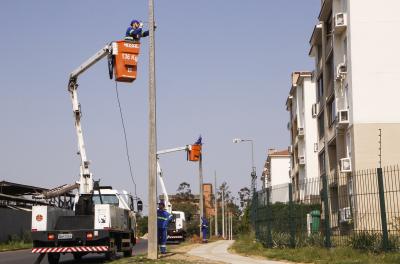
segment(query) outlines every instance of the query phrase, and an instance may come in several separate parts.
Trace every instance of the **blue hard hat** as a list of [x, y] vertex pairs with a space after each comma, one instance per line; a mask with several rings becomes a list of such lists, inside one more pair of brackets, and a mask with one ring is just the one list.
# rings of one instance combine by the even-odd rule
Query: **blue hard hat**
[[140, 25], [140, 21], [136, 20], [132, 20], [130, 24], [131, 25], [133, 25], [135, 23], [139, 23]]

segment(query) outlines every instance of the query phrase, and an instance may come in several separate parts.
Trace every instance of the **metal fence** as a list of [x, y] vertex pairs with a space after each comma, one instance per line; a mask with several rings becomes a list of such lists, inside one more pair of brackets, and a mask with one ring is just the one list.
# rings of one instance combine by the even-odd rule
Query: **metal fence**
[[348, 246], [358, 249], [363, 249], [376, 251], [385, 250], [400, 250], [400, 171], [398, 166], [352, 172], [327, 175], [317, 178], [270, 187], [256, 192], [252, 199], [251, 208], [251, 220], [258, 240], [268, 247], [286, 247], [319, 246], [327, 247]]

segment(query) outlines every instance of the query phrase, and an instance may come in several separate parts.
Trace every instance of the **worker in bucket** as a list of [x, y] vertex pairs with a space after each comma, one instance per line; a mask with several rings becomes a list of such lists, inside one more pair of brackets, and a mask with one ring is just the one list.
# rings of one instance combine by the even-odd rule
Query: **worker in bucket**
[[149, 35], [149, 31], [143, 31], [143, 23], [137, 20], [132, 20], [129, 27], [127, 28], [125, 36], [125, 40], [138, 41], [143, 37], [147, 37]]
[[206, 218], [206, 217], [203, 216], [201, 219], [201, 225], [202, 237], [202, 241], [203, 243], [207, 243], [208, 242], [207, 240], [208, 226], [208, 222]]
[[158, 243], [160, 247], [160, 250], [161, 254], [166, 254], [167, 231], [168, 225], [172, 218], [172, 215], [165, 210], [165, 205], [164, 201], [160, 201], [159, 204], [157, 212], [157, 216], [158, 236]]

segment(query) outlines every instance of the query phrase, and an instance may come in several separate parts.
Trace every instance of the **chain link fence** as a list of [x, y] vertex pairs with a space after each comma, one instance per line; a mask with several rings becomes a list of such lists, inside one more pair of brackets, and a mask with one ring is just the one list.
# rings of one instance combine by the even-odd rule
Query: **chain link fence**
[[255, 193], [252, 199], [251, 208], [251, 222], [256, 234], [256, 238], [266, 246], [276, 248], [290, 247], [315, 246], [328, 247], [345, 246], [373, 251], [400, 250], [400, 171], [398, 166], [389, 167], [345, 173], [326, 175], [317, 178], [265, 188]]

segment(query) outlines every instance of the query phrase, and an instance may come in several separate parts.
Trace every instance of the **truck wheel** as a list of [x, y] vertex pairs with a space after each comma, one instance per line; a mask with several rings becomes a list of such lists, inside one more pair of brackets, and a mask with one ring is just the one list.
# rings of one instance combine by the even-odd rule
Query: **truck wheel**
[[116, 258], [116, 254], [115, 250], [111, 250], [113, 251], [109, 251], [105, 253], [105, 256], [106, 260], [114, 260]]
[[132, 247], [131, 249], [127, 251], [123, 251], [123, 256], [126, 257], [132, 257]]
[[82, 259], [83, 255], [79, 253], [73, 253], [74, 260], [76, 261], [80, 261]]
[[58, 264], [60, 259], [60, 253], [48, 253], [47, 256], [48, 256], [48, 260], [49, 264]]

